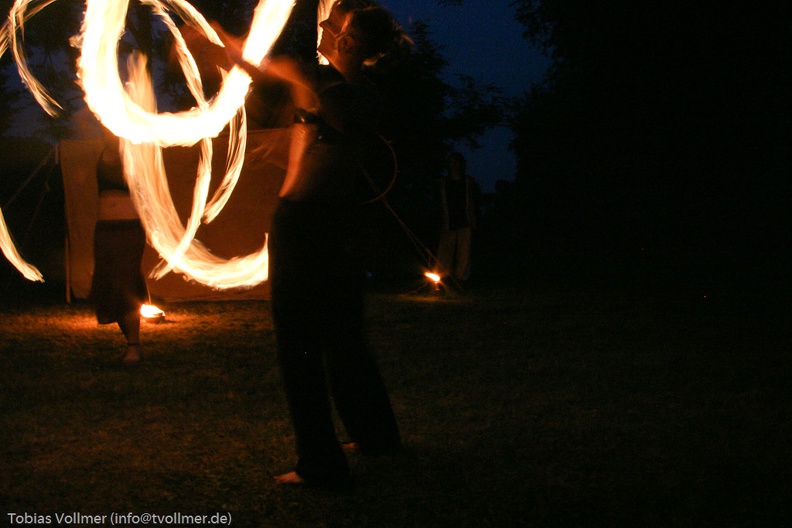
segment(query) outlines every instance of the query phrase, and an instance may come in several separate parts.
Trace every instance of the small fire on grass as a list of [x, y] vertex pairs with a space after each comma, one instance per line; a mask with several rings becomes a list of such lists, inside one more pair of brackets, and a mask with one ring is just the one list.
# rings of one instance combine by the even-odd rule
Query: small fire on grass
[[431, 272], [427, 271], [429, 272], [425, 272], [425, 277], [426, 277], [431, 281], [433, 282], [435, 290], [439, 290], [439, 286], [441, 282], [441, 277], [437, 273]]
[[153, 305], [149, 304], [142, 304], [140, 311], [141, 317], [146, 321], [150, 323], [159, 323], [164, 320], [165, 316], [165, 312]]

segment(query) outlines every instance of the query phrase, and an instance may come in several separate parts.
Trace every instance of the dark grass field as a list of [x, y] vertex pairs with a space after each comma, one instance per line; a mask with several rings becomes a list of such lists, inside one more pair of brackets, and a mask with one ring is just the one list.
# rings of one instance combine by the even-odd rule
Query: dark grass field
[[123, 342], [116, 328], [98, 327], [87, 304], [0, 302], [0, 524], [11, 524], [7, 513], [51, 515], [67, 512], [109, 516], [113, 513], [228, 514], [236, 527], [614, 527], [792, 527], [792, 487], [790, 435], [790, 319], [777, 304], [729, 302], [669, 291], [648, 295], [567, 286], [514, 284], [502, 280], [477, 284], [463, 293], [415, 291], [411, 284], [373, 294], [369, 301], [370, 341], [392, 396], [407, 448], [402, 454], [370, 460], [350, 454], [356, 484], [350, 491], [332, 492], [275, 487], [272, 477], [293, 467], [292, 436], [276, 370], [272, 325], [267, 302], [199, 303], [167, 306], [165, 323], [144, 325], [145, 363], [126, 369], [117, 362]]

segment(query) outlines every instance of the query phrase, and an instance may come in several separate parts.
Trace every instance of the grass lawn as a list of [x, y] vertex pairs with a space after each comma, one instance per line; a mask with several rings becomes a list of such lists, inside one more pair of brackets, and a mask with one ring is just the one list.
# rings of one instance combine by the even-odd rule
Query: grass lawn
[[749, 307], [679, 294], [647, 297], [545, 285], [538, 286], [480, 283], [464, 293], [380, 292], [369, 297], [370, 342], [389, 388], [406, 444], [405, 453], [373, 460], [350, 454], [356, 484], [350, 491], [332, 492], [275, 487], [271, 476], [291, 469], [294, 460], [290, 425], [278, 379], [272, 323], [267, 302], [193, 303], [168, 305], [165, 323], [143, 325], [146, 362], [131, 369], [117, 363], [124, 344], [117, 327], [98, 327], [89, 305], [51, 303], [0, 307], [0, 513], [9, 525], [8, 513], [50, 515], [72, 512], [108, 516], [112, 513], [229, 514], [235, 527], [614, 527], [792, 527], [792, 489], [789, 406], [791, 353], [789, 315], [760, 303]]

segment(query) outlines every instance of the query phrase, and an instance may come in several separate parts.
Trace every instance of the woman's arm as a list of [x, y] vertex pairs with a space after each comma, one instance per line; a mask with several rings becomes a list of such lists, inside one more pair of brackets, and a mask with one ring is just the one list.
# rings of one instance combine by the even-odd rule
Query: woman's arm
[[318, 107], [319, 103], [314, 84], [305, 73], [299, 63], [295, 60], [286, 56], [270, 57], [257, 66], [246, 60], [243, 55], [243, 46], [240, 39], [228, 35], [218, 23], [212, 21], [212, 25], [225, 47], [226, 51], [231, 62], [244, 70], [255, 81], [264, 79], [273, 76], [289, 84], [291, 87], [295, 105], [299, 108], [314, 112]]
[[295, 105], [298, 109], [302, 109], [312, 113], [318, 112], [319, 106], [319, 98], [316, 92], [316, 88], [315, 84], [305, 72], [299, 62], [289, 57], [282, 56], [269, 58], [263, 70], [279, 78], [290, 85]]

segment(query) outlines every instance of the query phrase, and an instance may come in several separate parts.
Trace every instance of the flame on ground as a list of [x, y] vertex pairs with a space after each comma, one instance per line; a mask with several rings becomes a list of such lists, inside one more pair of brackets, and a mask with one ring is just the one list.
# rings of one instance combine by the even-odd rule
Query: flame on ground
[[140, 315], [145, 319], [160, 319], [165, 317], [165, 312], [156, 306], [149, 304], [142, 304], [140, 310]]
[[437, 284], [438, 283], [442, 280], [440, 275], [436, 273], [432, 272], [425, 272], [425, 274], [424, 275], [432, 281]]

